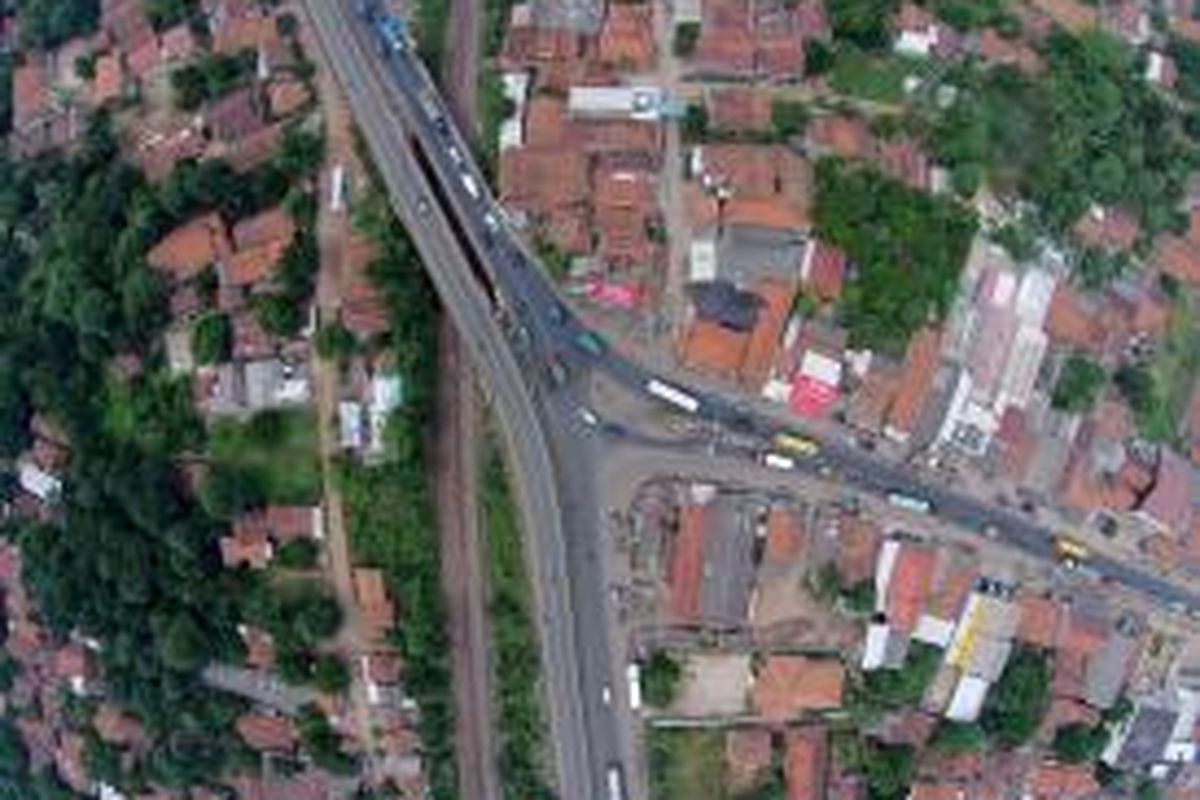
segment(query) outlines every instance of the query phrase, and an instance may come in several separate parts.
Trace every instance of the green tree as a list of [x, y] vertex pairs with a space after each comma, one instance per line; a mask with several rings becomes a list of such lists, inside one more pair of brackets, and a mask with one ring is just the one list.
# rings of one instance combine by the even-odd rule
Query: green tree
[[214, 517], [219, 519], [230, 520], [242, 513], [265, 505], [266, 499], [264, 487], [254, 471], [226, 464], [216, 463], [209, 465], [207, 476], [203, 484], [200, 499], [205, 509]]
[[685, 140], [693, 143], [703, 141], [709, 134], [709, 121], [708, 112], [702, 104], [696, 103], [690, 103], [685, 109], [681, 125], [682, 134]]
[[935, 729], [930, 740], [930, 746], [937, 751], [954, 755], [982, 751], [985, 741], [984, 731], [978, 723], [964, 723], [942, 720]]
[[1020, 648], [1011, 656], [996, 684], [989, 693], [981, 721], [985, 730], [999, 745], [1010, 748], [1019, 746], [1029, 740], [1036, 731], [1048, 702], [1050, 677], [1046, 657], [1038, 651], [1028, 648]]
[[809, 117], [806, 104], [802, 102], [777, 99], [772, 102], [771, 109], [771, 126], [773, 136], [778, 139], [785, 140], [801, 135], [807, 126]]
[[644, 698], [649, 705], [659, 708], [667, 708], [674, 700], [683, 677], [683, 667], [678, 659], [665, 650], [657, 650], [647, 660], [641, 670], [641, 680]]
[[319, 690], [328, 694], [338, 694], [346, 691], [350, 684], [350, 674], [344, 662], [334, 654], [321, 654], [315, 658], [312, 670], [312, 683]]
[[898, 0], [830, 0], [826, 4], [826, 10], [829, 17], [835, 40], [847, 43], [866, 50], [881, 50], [886, 48], [890, 40], [890, 19], [898, 5]]
[[28, 768], [28, 755], [21, 737], [11, 720], [6, 717], [0, 717], [0, 777], [12, 779], [19, 777], [25, 774]]
[[73, 67], [75, 75], [81, 80], [86, 81], [91, 81], [95, 78], [97, 58], [95, 54], [90, 53], [76, 57]]
[[164, 632], [160, 646], [163, 660], [168, 667], [182, 671], [193, 671], [204, 665], [208, 661], [209, 650], [203, 631], [190, 614], [181, 613], [171, 620]]
[[16, 4], [17, 25], [23, 45], [30, 48], [51, 49], [75, 36], [92, 34], [97, 28], [100, 16], [100, 0], [23, 0]]
[[1153, 414], [1160, 401], [1157, 384], [1151, 371], [1143, 365], [1127, 365], [1120, 366], [1114, 376], [1114, 381], [1122, 396], [1136, 414], [1145, 415]]
[[673, 37], [673, 51], [675, 56], [682, 58], [688, 58], [694, 55], [700, 35], [701, 29], [699, 22], [686, 22], [675, 25]]
[[253, 307], [256, 319], [266, 333], [288, 339], [294, 337], [304, 326], [304, 316], [297, 304], [282, 294], [278, 293], [266, 293], [255, 296]]
[[874, 578], [867, 578], [855, 584], [848, 589], [841, 592], [842, 599], [848, 611], [855, 614], [868, 615], [874, 611], [876, 604], [876, 590]]
[[806, 77], [818, 77], [827, 73], [833, 68], [836, 55], [834, 49], [827, 43], [813, 38], [805, 44], [804, 68]]
[[1102, 366], [1081, 355], [1072, 355], [1065, 362], [1056, 382], [1051, 397], [1051, 403], [1053, 407], [1060, 410], [1081, 413], [1090, 410], [1094, 404], [1098, 393], [1107, 381], [1107, 376]]
[[958, 279], [977, 225], [974, 216], [954, 201], [914, 190], [869, 169], [853, 168], [835, 160], [821, 160], [816, 169], [815, 225], [818, 236], [842, 248], [857, 266], [857, 278], [844, 290], [839, 309], [852, 345], [899, 353], [918, 329], [945, 316], [957, 291]]
[[1096, 761], [1108, 741], [1108, 730], [1102, 725], [1092, 726], [1081, 724], [1073, 724], [1056, 729], [1051, 749], [1060, 760], [1071, 763], [1087, 763]]
[[325, 144], [322, 136], [297, 124], [287, 126], [283, 134], [275, 158], [279, 167], [290, 180], [295, 181], [313, 176], [319, 169], [324, 158]]
[[286, 542], [279, 548], [274, 561], [281, 567], [288, 569], [306, 570], [315, 568], [319, 553], [319, 547], [313, 539], [307, 538], [301, 538]]
[[357, 344], [352, 333], [341, 323], [336, 321], [330, 324], [321, 326], [315, 337], [315, 346], [319, 355], [326, 360], [342, 360], [354, 354]]
[[198, 363], [204, 365], [222, 363], [229, 359], [232, 346], [232, 325], [227, 314], [216, 312], [209, 312], [198, 319], [192, 330], [192, 347], [194, 357]]
[[142, 0], [141, 4], [144, 13], [155, 29], [161, 31], [186, 20], [196, 10], [194, 0]]
[[927, 644], [914, 642], [910, 646], [904, 665], [898, 669], [880, 669], [863, 673], [861, 685], [855, 692], [857, 703], [869, 711], [880, 710], [893, 710], [917, 707], [937, 671], [942, 658], [942, 650]]

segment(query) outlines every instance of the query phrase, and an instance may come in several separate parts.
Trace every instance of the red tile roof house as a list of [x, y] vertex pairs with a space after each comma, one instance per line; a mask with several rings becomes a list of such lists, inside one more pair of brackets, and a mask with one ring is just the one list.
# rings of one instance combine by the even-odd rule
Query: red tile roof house
[[206, 267], [224, 264], [232, 254], [233, 250], [225, 224], [216, 211], [196, 218], [171, 232], [150, 250], [147, 256], [147, 263], [152, 267], [165, 273], [176, 282], [183, 282], [198, 276]]
[[257, 87], [248, 86], [237, 90], [213, 102], [204, 112], [205, 124], [212, 138], [219, 142], [234, 142], [249, 138], [268, 127], [268, 123]]
[[259, 751], [289, 752], [294, 749], [298, 740], [294, 725], [287, 718], [257, 713], [248, 713], [238, 717], [235, 723], [235, 730], [249, 746]]
[[44, 54], [28, 53], [24, 64], [13, 69], [11, 111], [12, 128], [9, 137], [9, 148], [13, 156], [19, 158], [33, 157], [48, 150], [63, 147], [71, 143], [83, 129], [72, 105], [60, 103], [52, 88], [51, 65]]
[[829, 753], [827, 732], [822, 728], [802, 728], [788, 731], [784, 738], [784, 773], [787, 790], [786, 800], [825, 800]]
[[1180, 540], [1190, 535], [1193, 515], [1192, 468], [1188, 461], [1169, 448], [1161, 448], [1153, 486], [1137, 506], [1136, 513], [1157, 529], [1171, 537]]
[[765, 658], [756, 675], [751, 689], [753, 709], [762, 719], [773, 722], [785, 722], [811, 713], [835, 710], [842, 705], [845, 669], [839, 660], [830, 658], [814, 658], [796, 655], [770, 655]]
[[377, 568], [354, 568], [353, 579], [355, 596], [364, 621], [370, 630], [377, 635], [381, 635], [392, 629], [395, 623], [395, 607], [388, 595], [383, 572]]

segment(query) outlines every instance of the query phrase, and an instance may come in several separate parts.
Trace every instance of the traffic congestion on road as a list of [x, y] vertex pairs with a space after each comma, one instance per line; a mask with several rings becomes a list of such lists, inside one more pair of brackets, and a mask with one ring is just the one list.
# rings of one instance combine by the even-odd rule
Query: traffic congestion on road
[[[1180, 611], [1200, 614], [1200, 595], [1130, 565], [1089, 552], [1062, 531], [1048, 529], [1031, 516], [995, 506], [844, 441], [820, 440], [745, 407], [743, 403], [712, 392], [700, 391], [652, 372], [612, 349], [564, 305], [527, 245], [513, 232], [429, 76], [412, 50], [404, 25], [367, 0], [353, 0], [345, 6], [355, 12], [327, 15], [326, 24], [354, 28], [351, 35], [366, 47], [390, 80], [392, 95], [374, 98], [381, 107], [397, 98], [403, 107], [395, 114], [404, 121], [392, 134], [390, 149], [410, 150], [422, 174], [415, 202], [418, 242], [423, 238], [422, 225], [439, 226], [444, 218], [460, 249], [459, 258], [491, 303], [489, 326], [499, 326], [537, 412], [551, 457], [532, 469], [553, 471], [553, 463], [586, 463], [594, 445], [578, 435], [580, 429], [648, 442], [647, 436], [604, 421], [602, 411], [586, 405], [577, 391], [581, 377], [592, 372], [676, 413], [737, 433], [751, 456], [766, 466], [831, 478], [852, 490], [879, 496], [898, 509], [917, 515], [931, 515], [1036, 557], [1091, 571], [1099, 580], [1119, 583]], [[551, 715], [570, 717], [555, 722], [560, 787], [565, 797], [622, 799], [628, 792], [621, 777], [630, 771], [628, 737], [610, 701], [609, 687], [624, 682], [615, 672], [615, 647], [595, 620], [604, 616], [608, 594], [593, 537], [563, 537], [563, 530], [587, 529], [595, 502], [585, 478], [572, 469], [569, 475], [518, 474], [519, 483], [556, 480], [555, 524], [537, 528], [538, 545], [561, 553], [536, 572], [539, 602], [551, 601], [552, 610], [543, 609], [543, 645], [557, 653], [542, 660], [552, 670], [572, 670], [571, 680], [551, 688]], [[356, 59], [348, 52], [338, 65], [342, 82], [367, 81], [349, 66]], [[370, 143], [378, 161], [388, 158], [378, 137]], [[357, 86], [363, 102], [370, 102], [370, 92]], [[456, 298], [442, 295], [452, 312]], [[490, 374], [489, 383], [512, 379]], [[355, 103], [356, 114], [366, 113], [361, 103]]]

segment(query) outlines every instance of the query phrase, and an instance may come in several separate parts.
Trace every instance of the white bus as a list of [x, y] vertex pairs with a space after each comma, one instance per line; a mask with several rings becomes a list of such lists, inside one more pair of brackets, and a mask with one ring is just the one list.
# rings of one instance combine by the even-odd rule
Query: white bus
[[671, 385], [656, 379], [650, 379], [646, 385], [646, 390], [652, 395], [691, 414], [695, 414], [700, 406], [700, 402], [694, 397]]
[[894, 507], [905, 510], [917, 513], [927, 514], [931, 513], [933, 509], [932, 505], [928, 500], [898, 492], [890, 492], [887, 496], [887, 502]]
[[628, 686], [630, 708], [635, 711], [640, 710], [642, 703], [642, 698], [640, 682], [640, 666], [635, 662], [630, 662], [627, 667], [626, 674]]

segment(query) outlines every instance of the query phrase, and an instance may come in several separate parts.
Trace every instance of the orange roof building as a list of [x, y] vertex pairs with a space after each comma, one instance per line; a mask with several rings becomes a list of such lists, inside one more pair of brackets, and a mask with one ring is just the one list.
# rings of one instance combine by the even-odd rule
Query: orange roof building
[[115, 100], [121, 96], [124, 84], [124, 72], [118, 56], [114, 54], [107, 54], [97, 59], [95, 65], [95, 74], [91, 89], [91, 100], [96, 105], [101, 105], [111, 100]]
[[377, 633], [382, 633], [392, 629], [395, 623], [395, 607], [388, 594], [382, 570], [374, 568], [355, 568], [353, 575], [355, 596], [364, 620], [368, 627]]
[[1140, 227], [1136, 218], [1128, 212], [1118, 208], [1094, 208], [1082, 216], [1074, 226], [1074, 234], [1084, 246], [1116, 252], [1129, 250], [1135, 243], [1140, 232]]
[[842, 705], [844, 681], [844, 667], [839, 660], [793, 655], [773, 655], [766, 658], [755, 679], [752, 691], [752, 702], [755, 712], [766, 719], [777, 722], [793, 719], [806, 713], [836, 709]]
[[273, 546], [263, 529], [236, 528], [232, 534], [220, 538], [219, 545], [223, 564], [227, 567], [234, 568], [245, 565], [254, 569], [264, 569], [269, 565], [274, 553]]
[[1054, 648], [1058, 642], [1059, 630], [1062, 614], [1062, 606], [1051, 598], [1023, 592], [1018, 601], [1020, 616], [1016, 636], [1017, 640], [1033, 646], [1049, 650]]
[[828, 758], [828, 741], [825, 730], [806, 728], [788, 731], [785, 735], [784, 770], [787, 792], [787, 800], [824, 800]]
[[1097, 795], [1100, 789], [1091, 764], [1068, 764], [1051, 761], [1046, 761], [1039, 765], [1031, 774], [1027, 783], [1027, 796], [1033, 800], [1083, 800]]
[[738, 132], [766, 132], [771, 129], [772, 119], [772, 110], [770, 94], [760, 88], [745, 86], [711, 88], [707, 96], [707, 106], [711, 126], [719, 131]]
[[927, 326], [919, 331], [909, 343], [897, 393], [886, 418], [885, 431], [888, 436], [898, 441], [906, 441], [914, 431], [931, 391], [939, 360], [941, 340], [940, 330]]
[[885, 601], [885, 611], [890, 627], [905, 633], [910, 633], [915, 629], [929, 595], [936, 563], [936, 554], [932, 549], [907, 543], [900, 543], [887, 586]]
[[152, 267], [167, 273], [176, 280], [182, 281], [194, 277], [207, 267], [225, 262], [231, 254], [232, 249], [224, 223], [215, 211], [192, 220], [173, 231], [151, 249], [147, 255], [147, 263]]
[[235, 722], [235, 730], [249, 746], [260, 751], [291, 751], [297, 743], [297, 734], [291, 721], [286, 718], [264, 714], [250, 713], [239, 716]]
[[600, 59], [625, 71], [643, 71], [653, 66], [654, 56], [654, 39], [651, 4], [611, 3], [608, 7], [607, 14], [600, 31], [598, 46], [598, 54]]
[[755, 324], [750, 333], [740, 368], [740, 376], [743, 383], [756, 387], [761, 386], [768, 377], [778, 349], [795, 293], [790, 285], [776, 279], [764, 279], [759, 285], [757, 293], [763, 302], [759, 309]]
[[791, 561], [799, 557], [804, 546], [805, 532], [800, 519], [794, 510], [777, 504], [770, 507], [766, 522], [766, 545], [764, 558], [767, 563], [782, 563]]
[[678, 530], [672, 542], [667, 564], [668, 600], [668, 613], [673, 621], [684, 622], [695, 620], [699, 614], [703, 563], [704, 521], [705, 509], [701, 504], [685, 505], [681, 510]]
[[748, 333], [733, 330], [715, 322], [695, 317], [685, 329], [679, 347], [679, 359], [684, 366], [695, 371], [724, 376], [732, 376], [738, 373], [744, 361], [749, 341]]

